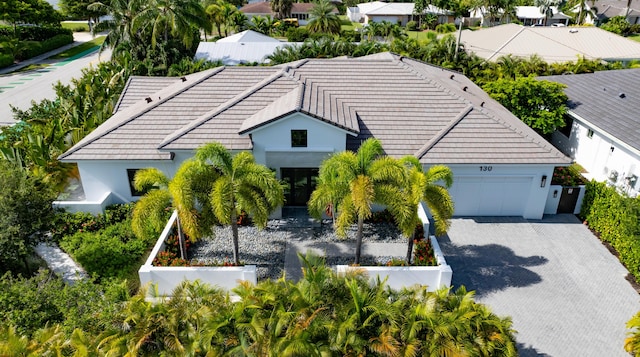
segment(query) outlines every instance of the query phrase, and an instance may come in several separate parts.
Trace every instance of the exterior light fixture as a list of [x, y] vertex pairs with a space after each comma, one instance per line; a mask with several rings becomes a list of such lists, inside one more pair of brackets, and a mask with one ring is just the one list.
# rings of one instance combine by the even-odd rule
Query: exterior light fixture
[[545, 187], [547, 179], [547, 176], [546, 175], [542, 175], [540, 186], [541, 187]]
[[554, 190], [553, 197], [556, 198], [558, 194], [558, 190]]

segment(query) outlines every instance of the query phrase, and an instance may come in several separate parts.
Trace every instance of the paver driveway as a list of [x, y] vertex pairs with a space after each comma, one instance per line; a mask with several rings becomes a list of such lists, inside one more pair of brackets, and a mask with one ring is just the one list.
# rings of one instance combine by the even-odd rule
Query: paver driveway
[[546, 216], [540, 221], [509, 217], [455, 218], [447, 237], [438, 239], [443, 251], [454, 272], [452, 283], [454, 287], [465, 285], [467, 289], [476, 291], [476, 300], [490, 306], [495, 313], [512, 317], [521, 356], [593, 356], [597, 357], [628, 356], [623, 349], [626, 322], [640, 309], [640, 296], [625, 279], [627, 270], [574, 215]]

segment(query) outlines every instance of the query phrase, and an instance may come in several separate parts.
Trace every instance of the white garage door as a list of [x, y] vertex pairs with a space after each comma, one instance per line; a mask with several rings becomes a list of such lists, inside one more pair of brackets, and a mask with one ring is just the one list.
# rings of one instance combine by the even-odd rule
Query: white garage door
[[528, 200], [533, 177], [512, 176], [506, 177], [478, 177], [460, 176], [454, 178], [454, 183], [449, 191], [451, 194], [455, 204], [455, 216], [523, 216]]

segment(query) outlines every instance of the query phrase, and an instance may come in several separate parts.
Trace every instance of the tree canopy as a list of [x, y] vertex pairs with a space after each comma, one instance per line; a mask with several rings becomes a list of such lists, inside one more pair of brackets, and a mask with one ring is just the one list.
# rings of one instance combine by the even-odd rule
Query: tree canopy
[[500, 79], [494, 82], [487, 83], [483, 88], [493, 98], [499, 102], [529, 126], [541, 134], [549, 134], [565, 125], [564, 116], [567, 110], [567, 102], [568, 98], [563, 90], [566, 86], [560, 83], [537, 80], [531, 77], [521, 77], [514, 80], [508, 79]]

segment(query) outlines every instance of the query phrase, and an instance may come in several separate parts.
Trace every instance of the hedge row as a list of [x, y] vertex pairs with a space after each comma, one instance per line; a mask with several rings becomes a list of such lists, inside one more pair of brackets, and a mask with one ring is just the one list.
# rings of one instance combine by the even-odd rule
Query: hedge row
[[73, 34], [61, 34], [40, 42], [30, 41], [25, 42], [26, 48], [17, 55], [15, 59], [22, 60], [31, 58], [52, 50], [63, 46], [73, 42]]
[[14, 63], [14, 59], [13, 55], [9, 54], [0, 54], [0, 68], [3, 68], [11, 65]]
[[[59, 35], [73, 35], [72, 30], [60, 27], [44, 27], [34, 26], [26, 27], [20, 26], [16, 28], [18, 39], [22, 41], [43, 41]], [[14, 28], [9, 26], [2, 26], [0, 29], [0, 37], [14, 37]]]
[[586, 221], [590, 228], [597, 232], [602, 240], [610, 244], [618, 253], [621, 261], [635, 278], [640, 282], [640, 199], [627, 197], [618, 193], [614, 187], [610, 187], [603, 183], [592, 181], [586, 184], [586, 190], [581, 211], [581, 217]]

